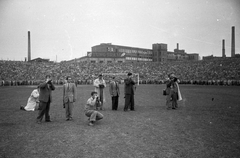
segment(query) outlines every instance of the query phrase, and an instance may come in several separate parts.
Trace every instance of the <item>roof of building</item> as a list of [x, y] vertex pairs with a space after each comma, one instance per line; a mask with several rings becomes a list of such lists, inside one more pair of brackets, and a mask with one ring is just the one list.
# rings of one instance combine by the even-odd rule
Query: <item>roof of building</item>
[[31, 60], [29, 61], [31, 62], [49, 62], [51, 60], [49, 59], [44, 59], [39, 57]]

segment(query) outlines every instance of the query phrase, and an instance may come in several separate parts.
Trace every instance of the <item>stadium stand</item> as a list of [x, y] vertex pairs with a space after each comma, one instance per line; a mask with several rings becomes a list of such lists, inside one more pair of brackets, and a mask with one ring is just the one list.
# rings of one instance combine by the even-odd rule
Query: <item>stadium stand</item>
[[[7, 61], [0, 61], [0, 86], [4, 86], [27, 85], [35, 85], [40, 83], [45, 77], [46, 73], [51, 74], [54, 80], [54, 84], [61, 84], [64, 82], [64, 78], [69, 75], [73, 77], [77, 84], [92, 84], [92, 80], [94, 80], [99, 73], [126, 73], [128, 72], [139, 73], [140, 84], [163, 84], [168, 73], [173, 73], [180, 78], [182, 84], [190, 84], [213, 85], [240, 85], [240, 58], [221, 58], [208, 61], [180, 61], [176, 62], [160, 63], [129, 62], [121, 63], [91, 63], [83, 62], [75, 63], [63, 62], [59, 63], [47, 62], [41, 62]], [[110, 78], [110, 76], [103, 76], [107, 82]]]

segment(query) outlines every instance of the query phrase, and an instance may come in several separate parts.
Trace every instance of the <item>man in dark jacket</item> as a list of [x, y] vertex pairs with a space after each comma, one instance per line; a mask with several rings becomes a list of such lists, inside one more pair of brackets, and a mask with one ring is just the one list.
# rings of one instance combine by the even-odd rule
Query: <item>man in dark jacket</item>
[[172, 82], [170, 78], [171, 73], [170, 75], [169, 73], [166, 83], [166, 108], [169, 109], [167, 110], [172, 109], [172, 103], [171, 105], [172, 100], [171, 96], [172, 98]]
[[44, 114], [45, 116], [45, 121], [47, 122], [51, 122], [49, 112], [50, 108], [50, 104], [52, 101], [52, 90], [55, 90], [55, 88], [53, 84], [52, 85], [52, 80], [50, 75], [46, 75], [46, 81], [40, 84], [39, 86], [40, 90], [39, 95], [39, 111], [37, 119], [37, 123], [41, 123], [43, 116]]
[[135, 88], [135, 83], [132, 79], [132, 73], [128, 73], [128, 79], [127, 77], [124, 81], [124, 86], [125, 102], [124, 111], [127, 111], [130, 107], [131, 112], [132, 111], [136, 110], [134, 108], [134, 93], [136, 86]]

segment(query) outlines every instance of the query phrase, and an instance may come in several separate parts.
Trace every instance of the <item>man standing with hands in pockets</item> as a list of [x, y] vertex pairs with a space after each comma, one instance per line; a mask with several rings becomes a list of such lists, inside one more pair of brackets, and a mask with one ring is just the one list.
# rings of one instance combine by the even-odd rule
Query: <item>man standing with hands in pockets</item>
[[52, 90], [55, 90], [55, 86], [52, 84], [52, 80], [50, 75], [46, 75], [46, 81], [40, 84], [39, 86], [40, 90], [39, 95], [39, 111], [37, 119], [37, 123], [39, 123], [40, 124], [42, 120], [43, 116], [44, 114], [45, 116], [45, 122], [51, 122], [49, 112], [50, 108], [50, 104], [52, 101]]
[[116, 78], [115, 80], [115, 76], [113, 76], [112, 80], [109, 87], [109, 91], [112, 98], [112, 110], [117, 110], [118, 108], [118, 102], [120, 93], [119, 88], [119, 83], [118, 85]]
[[66, 121], [68, 121], [72, 120], [72, 113], [74, 104], [72, 103], [76, 102], [76, 87], [75, 83], [72, 83], [72, 81], [71, 77], [67, 77], [66, 80], [68, 82], [63, 85], [63, 107], [65, 108], [66, 112]]

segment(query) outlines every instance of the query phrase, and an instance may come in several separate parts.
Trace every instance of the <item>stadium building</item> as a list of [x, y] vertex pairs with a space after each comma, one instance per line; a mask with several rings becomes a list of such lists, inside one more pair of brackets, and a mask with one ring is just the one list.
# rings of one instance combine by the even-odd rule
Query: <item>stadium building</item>
[[116, 62], [120, 63], [125, 62], [166, 62], [171, 61], [192, 60], [199, 60], [199, 56], [197, 53], [189, 54], [186, 53], [185, 50], [179, 50], [179, 46], [177, 43], [177, 48], [176, 50], [175, 48], [173, 52], [168, 51], [167, 48], [167, 44], [159, 43], [154, 44], [152, 45], [152, 49], [149, 49], [133, 47], [114, 45], [110, 43], [102, 43], [102, 44], [94, 46], [91, 48], [91, 52], [87, 52], [87, 56], [86, 56], [76, 59], [70, 61], [75, 62], [81, 62], [86, 61], [92, 63], [112, 63]]

